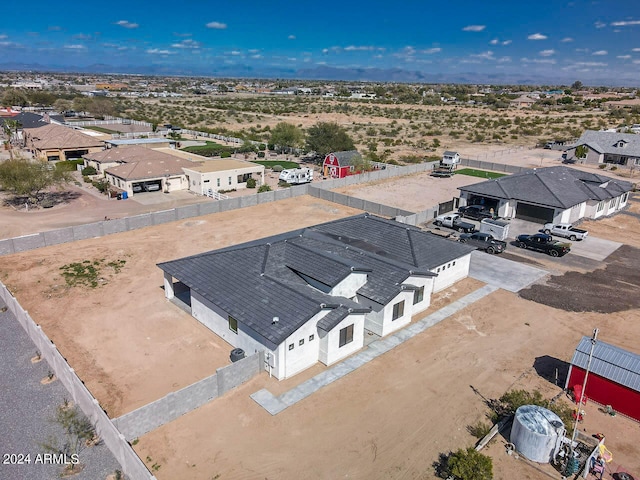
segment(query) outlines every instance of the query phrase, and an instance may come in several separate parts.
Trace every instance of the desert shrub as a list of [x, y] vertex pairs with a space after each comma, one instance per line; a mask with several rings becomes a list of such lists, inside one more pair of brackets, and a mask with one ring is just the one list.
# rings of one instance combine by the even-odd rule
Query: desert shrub
[[88, 166], [88, 167], [83, 168], [81, 172], [83, 176], [95, 175], [97, 174], [97, 170], [93, 167], [92, 166]]
[[271, 187], [269, 185], [263, 184], [265, 185], [261, 185], [258, 189], [258, 193], [261, 193], [271, 191]]
[[468, 426], [467, 429], [470, 434], [479, 439], [485, 437], [489, 432], [491, 430], [492, 426], [482, 421], [478, 421], [477, 423]]
[[400, 156], [400, 161], [406, 163], [413, 164], [418, 163], [422, 163], [424, 160], [424, 158], [420, 156], [416, 155], [406, 155], [401, 157]]
[[603, 170], [605, 169], [607, 165], [605, 164], [601, 164], [600, 163], [599, 168]]
[[492, 465], [492, 459], [484, 454], [476, 451], [472, 446], [466, 449], [461, 449], [449, 455], [447, 462], [447, 468], [450, 474], [455, 478], [461, 480], [490, 480], [493, 478]]
[[263, 151], [259, 151], [257, 154], [258, 158], [265, 158], [265, 152]]
[[283, 171], [283, 167], [280, 165], [275, 165], [272, 167], [272, 171], [276, 172], [280, 172]]
[[253, 178], [249, 178], [246, 183], [247, 188], [256, 188], [256, 184], [257, 184], [256, 180]]
[[288, 182], [280, 180], [278, 184], [281, 188], [287, 188], [291, 186]]
[[225, 151], [220, 154], [221, 158], [227, 158], [231, 157], [231, 153], [226, 151]]
[[83, 181], [86, 183], [92, 183], [92, 181], [89, 177], [85, 175], [84, 177], [83, 175]]
[[617, 166], [613, 165], [610, 169], [612, 171], [613, 171], [617, 170]]

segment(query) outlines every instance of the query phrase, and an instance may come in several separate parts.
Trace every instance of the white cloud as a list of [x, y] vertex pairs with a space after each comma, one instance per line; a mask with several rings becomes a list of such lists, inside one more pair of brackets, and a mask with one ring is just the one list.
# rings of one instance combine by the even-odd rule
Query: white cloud
[[511, 57], [507, 56], [503, 56], [505, 57], [502, 57], [497, 60], [499, 64], [500, 63], [508, 63], [512, 61]]
[[238, 56], [242, 54], [242, 52], [237, 50], [234, 50], [229, 53], [234, 56]]
[[130, 29], [134, 29], [139, 27], [139, 24], [127, 21], [128, 20], [121, 20], [117, 22], [114, 24]]
[[329, 49], [326, 48], [325, 47], [322, 51], [323, 54], [327, 54], [329, 53]]
[[609, 64], [602, 62], [576, 62], [572, 64], [573, 66], [586, 67], [602, 67], [606, 66]]
[[539, 52], [539, 55], [545, 57], [551, 56], [555, 54], [556, 53], [555, 50], [551, 49], [547, 49], [549, 50], [544, 50]]
[[496, 37], [496, 39], [492, 39], [489, 43], [492, 45], [496, 45], [500, 42], [499, 41]]
[[295, 40], [296, 38], [296, 36], [294, 35], [289, 35], [288, 38], [290, 40]]
[[570, 37], [566, 37], [561, 40], [562, 44], [563, 43], [573, 42], [574, 40], [574, 39]]
[[175, 48], [188, 49], [198, 49], [201, 47], [201, 43], [193, 40], [191, 39], [186, 39], [182, 41], [181, 42], [172, 44], [171, 47]]
[[606, 27], [606, 23], [600, 21], [596, 21], [594, 24], [594, 25], [596, 28], [597, 29], [601, 29], [605, 27]]
[[8, 38], [9, 37], [5, 34], [1, 34], [3, 35], [0, 35], [0, 40], [4, 40]]
[[65, 45], [64, 47], [65, 49], [76, 50], [83, 50], [87, 48], [85, 45], [79, 44], [73, 44], [71, 45]]
[[495, 57], [493, 56], [493, 52], [489, 50], [489, 51], [484, 52], [479, 54], [471, 54], [470, 56], [474, 58], [490, 60], [495, 60]]
[[375, 50], [375, 47], [371, 46], [357, 46], [351, 45], [344, 48], [345, 51], [371, 51]]
[[556, 60], [552, 59], [540, 59], [536, 58], [532, 59], [525, 57], [524, 57], [520, 59], [522, 63], [526, 63], [547, 64], [556, 64]]
[[512, 40], [506, 40], [502, 42], [502, 45], [506, 46], [511, 44], [512, 42]]
[[486, 26], [484, 25], [470, 25], [466, 26], [462, 29], [463, 31], [478, 32], [485, 30]]
[[80, 33], [73, 36], [74, 39], [83, 40], [89, 40], [93, 37], [91, 35], [87, 34]]
[[607, 55], [608, 53], [608, 51], [604, 50], [600, 50], [593, 52], [592, 56], [593, 55], [600, 56]]
[[632, 20], [628, 21], [619, 21], [613, 22], [609, 25], [614, 26], [625, 26], [640, 25], [640, 20]]
[[212, 29], [225, 29], [227, 28], [227, 24], [215, 21], [213, 21], [206, 24], [206, 27]]
[[527, 37], [530, 40], [545, 40], [548, 38], [547, 36], [540, 33], [534, 33], [536, 34], [532, 34]]
[[640, 60], [633, 60], [632, 63], [636, 64], [640, 64]]
[[145, 51], [149, 54], [160, 55], [171, 55], [177, 53], [169, 50], [163, 49], [152, 48]]
[[631, 57], [631, 55], [620, 55], [615, 58], [622, 59], [630, 59]]
[[254, 59], [259, 59], [263, 58], [263, 56], [259, 54], [255, 54], [250, 57]]
[[421, 53], [428, 54], [433, 54], [441, 52], [443, 50], [439, 47], [433, 47], [435, 48], [431, 48], [424, 50], [422, 50]]
[[260, 50], [258, 49], [250, 49], [247, 51], [251, 54], [256, 54], [260, 52]]
[[640, 52], [640, 48], [633, 48], [632, 51], [635, 52]]

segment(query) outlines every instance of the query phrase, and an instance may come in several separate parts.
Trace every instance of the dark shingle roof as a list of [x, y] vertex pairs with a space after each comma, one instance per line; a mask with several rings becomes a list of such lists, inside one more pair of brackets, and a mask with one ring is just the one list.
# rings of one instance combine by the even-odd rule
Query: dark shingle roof
[[11, 117], [0, 117], [0, 125], [4, 125], [6, 120], [17, 121], [19, 124], [19, 128], [35, 128], [47, 125], [49, 124], [44, 120], [42, 115], [30, 112], [20, 112], [20, 113]]
[[[356, 292], [382, 305], [392, 300], [403, 288], [402, 283], [410, 276], [435, 276], [429, 270], [449, 261], [470, 253], [473, 248], [432, 235], [417, 228], [365, 214], [335, 221], [223, 249], [159, 264], [160, 268], [264, 338], [274, 348], [324, 308], [333, 310], [317, 324], [322, 329], [331, 329], [346, 315], [345, 310], [363, 312], [371, 310], [347, 298], [332, 296], [322, 292], [327, 292], [354, 271], [367, 272], [367, 282]], [[273, 325], [272, 317], [279, 317], [279, 321]]]
[[632, 187], [631, 183], [593, 173], [585, 172], [563, 166], [554, 166], [545, 168], [535, 169], [459, 188], [460, 191], [496, 198], [513, 199], [524, 202], [546, 206], [567, 209], [588, 200], [607, 200], [618, 196], [625, 192], [631, 191]]
[[[598, 340], [595, 346], [590, 371], [595, 374], [625, 386], [636, 391], [640, 392], [640, 355], [625, 350]], [[591, 338], [584, 336], [575, 351], [571, 364], [586, 370], [589, 355], [591, 347]]]

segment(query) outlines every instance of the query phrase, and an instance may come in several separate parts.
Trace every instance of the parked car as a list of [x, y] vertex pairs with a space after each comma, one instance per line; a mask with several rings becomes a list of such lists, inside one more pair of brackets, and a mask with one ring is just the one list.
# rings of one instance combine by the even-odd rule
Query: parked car
[[137, 184], [135, 185], [133, 185], [132, 190], [135, 194], [136, 193], [142, 192], [143, 189], [141, 185]]
[[449, 214], [447, 215], [439, 215], [434, 221], [435, 226], [444, 226], [456, 230], [460, 232], [471, 233], [476, 230], [476, 226], [471, 223], [463, 221], [459, 214]]
[[151, 183], [149, 184], [145, 184], [145, 190], [149, 192], [153, 191], [157, 191], [160, 190], [160, 185], [156, 183]]
[[492, 210], [482, 205], [473, 205], [469, 206], [465, 206], [459, 207], [458, 212], [463, 218], [468, 218], [480, 221], [485, 218], [494, 218], [494, 214], [490, 211]]
[[546, 253], [554, 257], [562, 256], [570, 251], [571, 243], [565, 243], [553, 240], [552, 236], [542, 233], [531, 235], [519, 235], [516, 240], [516, 245], [521, 248], [539, 251]]
[[548, 235], [561, 236], [570, 239], [571, 241], [582, 240], [588, 235], [587, 231], [573, 227], [571, 224], [560, 224], [546, 223], [541, 231], [542, 232]]
[[501, 253], [505, 250], [507, 245], [506, 242], [495, 239], [491, 234], [477, 232], [472, 234], [461, 234], [459, 238], [459, 242], [466, 243], [490, 254]]

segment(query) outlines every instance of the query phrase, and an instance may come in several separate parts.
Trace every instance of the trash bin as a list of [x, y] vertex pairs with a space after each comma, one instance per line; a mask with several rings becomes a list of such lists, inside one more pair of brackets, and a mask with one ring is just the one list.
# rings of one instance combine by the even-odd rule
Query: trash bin
[[121, 200], [122, 199], [122, 195], [123, 194], [119, 193], [117, 195], [117, 200]]
[[122, 199], [127, 199], [128, 197], [128, 192], [124, 191], [126, 192], [122, 192]]

